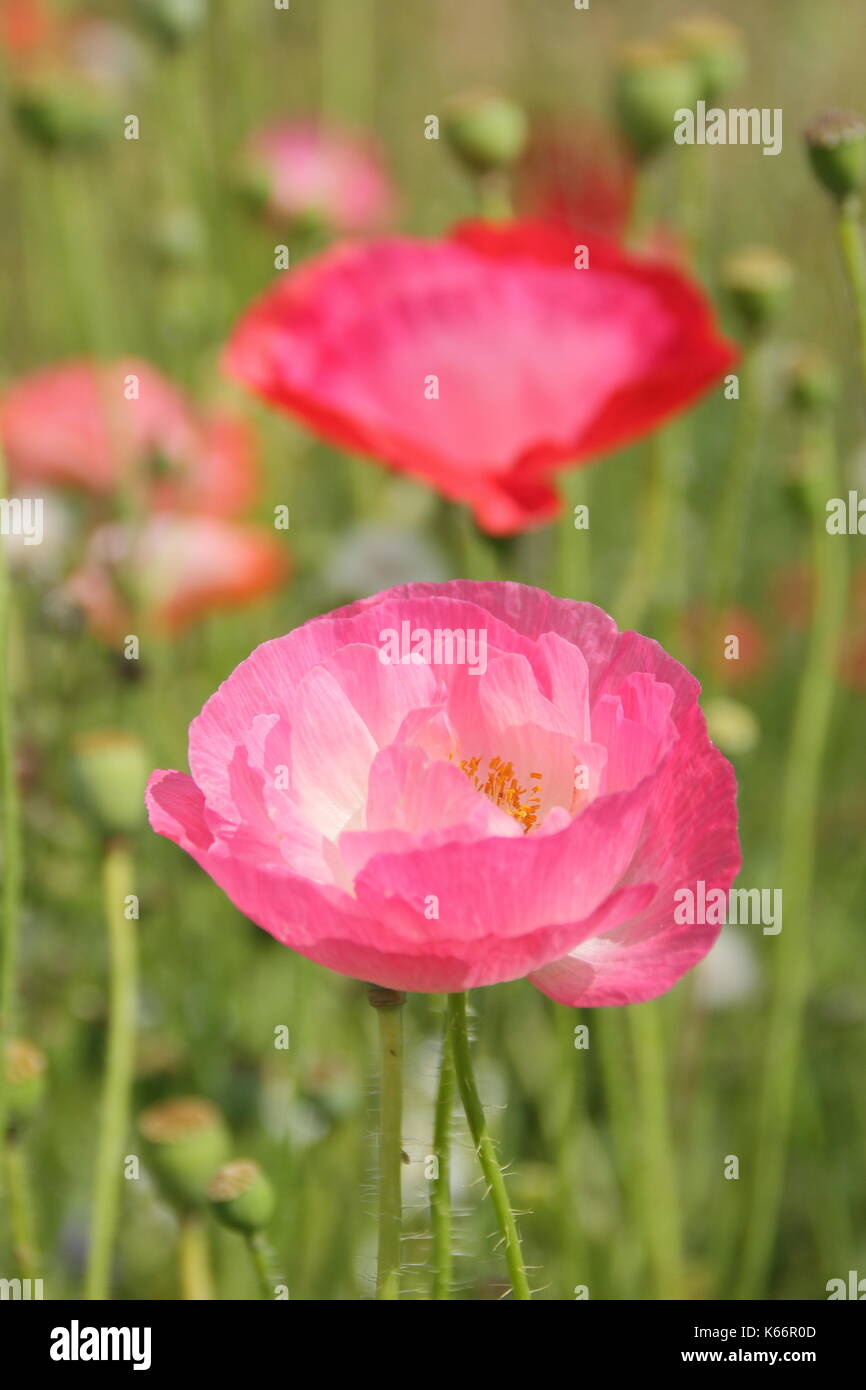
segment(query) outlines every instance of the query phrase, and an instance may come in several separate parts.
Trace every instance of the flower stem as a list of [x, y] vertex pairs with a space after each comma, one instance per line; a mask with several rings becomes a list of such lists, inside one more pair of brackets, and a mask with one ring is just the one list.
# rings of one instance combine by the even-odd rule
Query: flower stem
[[672, 446], [672, 437], [669, 430], [656, 431], [649, 441], [649, 458], [645, 473], [637, 520], [639, 531], [633, 554], [633, 560], [616, 604], [615, 614], [621, 631], [637, 626], [654, 600], [662, 567], [666, 563], [671, 517], [672, 473], [678, 461]]
[[378, 1300], [391, 1301], [399, 1299], [402, 1219], [402, 1010], [405, 993], [370, 985], [368, 997], [378, 1016], [380, 1061], [379, 1206], [378, 1254], [376, 1295]]
[[431, 1211], [433, 1270], [433, 1301], [447, 1301], [451, 1296], [453, 1258], [451, 1244], [451, 1144], [452, 1112], [456, 1082], [450, 1031], [446, 1013], [435, 1114], [433, 1144], [437, 1167], [436, 1175], [431, 1182]]
[[[740, 392], [737, 424], [710, 549], [713, 588], [711, 604], [712, 617], [720, 617], [736, 593], [752, 476], [761, 423], [760, 355], [758, 347], [753, 344], [745, 350], [739, 372]], [[707, 632], [715, 636], [715, 627], [712, 622], [707, 625]]]
[[840, 207], [838, 221], [838, 238], [843, 261], [850, 285], [856, 314], [860, 363], [864, 381], [866, 386], [866, 259], [860, 222], [861, 200], [855, 195], [844, 200]]
[[246, 1242], [259, 1286], [261, 1298], [272, 1301], [278, 1281], [275, 1272], [275, 1264], [273, 1251], [267, 1239], [262, 1232], [253, 1232], [246, 1237]]
[[640, 1200], [639, 1218], [643, 1224], [649, 1261], [658, 1298], [669, 1300], [683, 1297], [683, 1273], [680, 1224], [676, 1192], [676, 1179], [667, 1108], [663, 1040], [657, 1001], [651, 1001], [627, 1009], [635, 1059], [638, 1110], [642, 1140], [639, 1190]]
[[465, 992], [448, 995], [449, 1024], [457, 1082], [470, 1132], [496, 1213], [497, 1221], [504, 1242], [506, 1259], [515, 1300], [526, 1301], [532, 1298], [523, 1262], [519, 1232], [509, 1200], [503, 1176], [489, 1132], [473, 1074], [467, 1022], [467, 998]]
[[756, 1297], [763, 1288], [771, 1261], [778, 1226], [803, 1017], [810, 977], [809, 945], [814, 872], [815, 836], [821, 777], [833, 699], [838, 648], [845, 620], [846, 596], [846, 561], [843, 539], [827, 534], [826, 501], [837, 489], [832, 433], [830, 424], [813, 422], [806, 445], [806, 487], [812, 521], [813, 562], [817, 578], [816, 602], [788, 752], [782, 798], [781, 855], [780, 879], [786, 911], [784, 929], [777, 942], [778, 960], [771, 997], [764, 1078], [760, 1096], [754, 1173], [738, 1297]]
[[134, 924], [126, 919], [124, 909], [125, 897], [132, 892], [133, 866], [126, 842], [119, 836], [107, 842], [103, 862], [103, 893], [108, 932], [110, 981], [107, 1057], [102, 1096], [100, 1130], [95, 1172], [94, 1203], [86, 1281], [86, 1298], [99, 1301], [108, 1298], [111, 1258], [119, 1212], [124, 1142], [128, 1131], [134, 1056], [137, 954]]
[[40, 1265], [35, 1229], [32, 1193], [30, 1186], [26, 1152], [21, 1137], [11, 1134], [7, 1140], [6, 1157], [6, 1176], [10, 1231], [14, 1258], [22, 1278], [38, 1278]]
[[[11, 590], [5, 549], [0, 544], [0, 755], [3, 808], [2, 823], [2, 852], [3, 874], [2, 903], [2, 961], [0, 965], [0, 1147], [6, 1140], [6, 1094], [5, 1059], [7, 1046], [14, 1033], [20, 928], [21, 854], [20, 812], [15, 761], [12, 697], [10, 680]], [[0, 494], [5, 495], [5, 466], [0, 453]]]
[[214, 1298], [209, 1249], [205, 1221], [200, 1213], [188, 1211], [181, 1216], [178, 1243], [178, 1262], [181, 1297], [186, 1301], [209, 1301]]

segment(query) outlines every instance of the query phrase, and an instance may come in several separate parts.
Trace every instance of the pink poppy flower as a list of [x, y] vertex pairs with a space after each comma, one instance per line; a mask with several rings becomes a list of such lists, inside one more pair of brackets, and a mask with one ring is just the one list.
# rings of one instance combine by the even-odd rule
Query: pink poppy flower
[[373, 142], [341, 130], [303, 122], [284, 122], [261, 130], [250, 139], [244, 162], [252, 179], [261, 186], [269, 216], [289, 222], [320, 223], [336, 233], [361, 233], [382, 225], [392, 212], [393, 191], [380, 155]]
[[171, 635], [215, 609], [246, 604], [277, 588], [288, 574], [286, 552], [275, 536], [258, 527], [221, 518], [164, 513], [148, 519], [137, 532], [121, 522], [98, 527], [89, 538], [82, 566], [67, 582], [64, 591], [67, 598], [82, 608], [95, 634], [112, 643], [129, 632], [132, 619], [129, 598], [130, 585], [134, 585], [148, 628]]
[[719, 926], [677, 924], [676, 890], [728, 890], [740, 864], [733, 769], [708, 740], [695, 680], [653, 641], [618, 629], [601, 610], [513, 583], [454, 582], [400, 587], [331, 613], [260, 647], [234, 671], [190, 726], [191, 775], [159, 770], [150, 777], [147, 799], [152, 827], [184, 848], [248, 917], [297, 952], [337, 972], [397, 989], [449, 992], [524, 977], [559, 1002], [575, 1005], [623, 1004], [652, 998], [670, 988], [713, 945]]
[[229, 343], [225, 364], [233, 375], [337, 445], [372, 456], [427, 482], [447, 497], [470, 504], [481, 527], [494, 534], [514, 533], [555, 516], [560, 502], [551, 484], [552, 470], [595, 458], [639, 437], [695, 400], [723, 375], [735, 360], [735, 348], [721, 337], [703, 293], [674, 267], [636, 259], [621, 248], [593, 237], [576, 239], [588, 248], [589, 268], [575, 268], [576, 233], [553, 225], [522, 223], [504, 226], [467, 224], [442, 241], [396, 238], [362, 246], [337, 248], [283, 277], [245, 314]]
[[94, 494], [110, 495], [126, 486], [144, 486], [150, 508], [192, 510], [221, 516], [239, 511], [252, 499], [256, 479], [252, 436], [245, 424], [220, 412], [205, 416], [196, 412], [176, 388], [145, 362], [127, 359], [104, 365], [84, 360], [53, 366], [22, 377], [8, 388], [0, 401], [0, 434], [10, 473], [18, 487], [70, 488]]

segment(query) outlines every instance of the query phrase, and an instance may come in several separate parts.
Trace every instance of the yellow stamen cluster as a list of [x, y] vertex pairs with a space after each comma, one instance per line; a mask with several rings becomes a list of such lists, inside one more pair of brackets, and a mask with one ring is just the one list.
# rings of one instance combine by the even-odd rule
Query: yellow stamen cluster
[[539, 784], [543, 775], [539, 772], [530, 772], [529, 777], [537, 784], [528, 789], [519, 785], [511, 761], [505, 762], [498, 756], [488, 760], [486, 777], [480, 769], [482, 760], [477, 756], [461, 760], [460, 767], [473, 783], [474, 787], [520, 822], [526, 833], [537, 823], [541, 801]]

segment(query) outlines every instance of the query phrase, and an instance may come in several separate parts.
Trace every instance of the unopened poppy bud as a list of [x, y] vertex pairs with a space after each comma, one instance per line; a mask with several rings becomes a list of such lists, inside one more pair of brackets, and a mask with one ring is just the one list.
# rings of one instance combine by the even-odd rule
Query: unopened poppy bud
[[239, 1159], [228, 1162], [218, 1169], [209, 1182], [207, 1193], [213, 1212], [223, 1224], [247, 1234], [253, 1234], [266, 1226], [272, 1218], [275, 1204], [272, 1186], [255, 1160]]
[[722, 268], [722, 284], [744, 328], [751, 333], [762, 333], [777, 320], [788, 298], [793, 276], [790, 262], [771, 248], [756, 247], [746, 249], [728, 258]]
[[168, 48], [176, 48], [194, 36], [202, 26], [207, 16], [207, 0], [137, 0], [137, 9], [142, 22], [156, 40]]
[[460, 161], [473, 172], [480, 174], [509, 167], [519, 158], [525, 147], [528, 135], [528, 124], [523, 110], [514, 102], [495, 94], [478, 94], [454, 99], [448, 103], [443, 116], [443, 128], [447, 139]]
[[22, 134], [35, 144], [51, 152], [86, 149], [101, 144], [107, 137], [110, 119], [108, 110], [102, 98], [84, 83], [70, 81], [64, 78], [43, 78], [30, 80], [18, 87], [12, 98], [13, 115]]
[[817, 413], [827, 411], [833, 407], [839, 397], [839, 383], [837, 371], [824, 353], [811, 348], [798, 354], [790, 367], [789, 392], [790, 403], [795, 409], [804, 413]]
[[866, 123], [859, 115], [839, 110], [829, 110], [819, 114], [805, 131], [805, 139], [812, 168], [824, 188], [836, 198], [842, 200], [858, 192], [866, 182]]
[[716, 101], [723, 93], [736, 86], [743, 76], [746, 68], [745, 49], [740, 31], [728, 21], [708, 15], [685, 19], [677, 23], [672, 30], [673, 44], [691, 64], [695, 74], [698, 98], [710, 103]]
[[147, 1161], [166, 1197], [176, 1205], [185, 1208], [204, 1205], [207, 1197], [207, 1186], [217, 1169], [226, 1161], [231, 1148], [230, 1136], [219, 1109], [206, 1099], [190, 1096], [174, 1098], [149, 1107], [139, 1115], [138, 1128], [146, 1143]]
[[619, 126], [638, 158], [648, 158], [673, 139], [676, 111], [693, 106], [698, 96], [695, 75], [691, 65], [671, 47], [650, 41], [640, 41], [625, 45], [619, 52], [614, 79], [614, 109]]
[[732, 756], [742, 755], [752, 751], [758, 744], [760, 737], [760, 725], [755, 714], [748, 706], [728, 696], [715, 696], [705, 702], [704, 709], [708, 732], [713, 742], [724, 752]]
[[149, 768], [144, 746], [135, 735], [113, 730], [102, 730], [80, 736], [74, 743], [72, 763], [74, 780], [87, 811], [106, 835], [128, 834], [138, 829], [144, 819], [144, 794]]
[[9, 1129], [16, 1129], [30, 1120], [37, 1109], [44, 1095], [47, 1063], [44, 1055], [40, 1049], [28, 1040], [17, 1038], [8, 1041], [5, 1048], [6, 1124]]

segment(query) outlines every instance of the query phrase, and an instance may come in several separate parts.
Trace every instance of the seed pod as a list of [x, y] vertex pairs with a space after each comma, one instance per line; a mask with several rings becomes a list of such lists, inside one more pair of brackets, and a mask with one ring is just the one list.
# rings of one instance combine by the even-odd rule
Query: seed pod
[[146, 1159], [166, 1197], [182, 1209], [204, 1205], [207, 1199], [207, 1185], [219, 1166], [226, 1161], [231, 1147], [230, 1136], [220, 1111], [208, 1100], [193, 1096], [174, 1098], [147, 1108], [139, 1117], [138, 1128], [146, 1143]]
[[270, 1222], [275, 1206], [273, 1188], [255, 1160], [237, 1159], [225, 1164], [217, 1170], [208, 1184], [207, 1193], [213, 1212], [222, 1223], [246, 1234], [252, 1234], [260, 1230]]
[[829, 193], [840, 201], [860, 191], [866, 181], [866, 123], [858, 114], [837, 110], [828, 110], [818, 115], [804, 133], [811, 165], [818, 180]]
[[443, 129], [448, 141], [459, 160], [472, 172], [479, 174], [509, 167], [519, 158], [525, 147], [528, 135], [528, 126], [524, 112], [516, 103], [495, 94], [479, 94], [457, 98], [448, 103], [443, 116]]
[[149, 771], [144, 745], [135, 735], [116, 730], [101, 730], [79, 736], [73, 745], [72, 766], [74, 782], [85, 808], [105, 835], [127, 834], [137, 830], [145, 818], [144, 791]]

